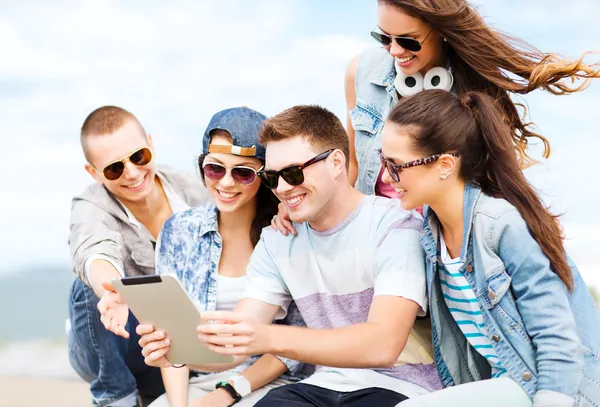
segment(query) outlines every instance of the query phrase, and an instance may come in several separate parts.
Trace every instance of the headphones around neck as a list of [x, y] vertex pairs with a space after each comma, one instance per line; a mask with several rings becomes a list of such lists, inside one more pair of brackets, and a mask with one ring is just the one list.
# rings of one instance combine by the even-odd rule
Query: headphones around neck
[[399, 95], [403, 97], [411, 96], [424, 90], [435, 89], [439, 89], [449, 91], [452, 89], [454, 79], [450, 69], [447, 69], [443, 67], [434, 67], [427, 72], [424, 77], [420, 72], [410, 75], [406, 75], [399, 70], [394, 81], [394, 85]]

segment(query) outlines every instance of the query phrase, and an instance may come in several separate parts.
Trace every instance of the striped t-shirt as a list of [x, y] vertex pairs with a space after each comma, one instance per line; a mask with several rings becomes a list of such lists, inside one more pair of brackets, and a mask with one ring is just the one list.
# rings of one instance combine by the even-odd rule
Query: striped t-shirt
[[446, 303], [457, 324], [473, 348], [488, 360], [492, 368], [492, 378], [502, 377], [506, 372], [506, 370], [502, 365], [490, 339], [488, 336], [483, 317], [477, 298], [467, 280], [460, 272], [463, 262], [458, 258], [452, 259], [448, 251], [442, 235], [440, 233], [440, 242], [441, 256], [445, 267], [439, 267], [441, 290]]
[[[307, 223], [295, 224], [297, 236], [285, 236], [268, 228], [263, 230], [260, 241], [254, 251], [247, 269], [248, 286], [245, 296], [279, 306], [284, 310], [294, 300], [307, 326], [314, 329], [333, 329], [367, 322], [372, 301], [378, 296], [395, 296], [412, 300], [421, 307], [420, 315], [424, 315], [427, 307], [424, 255], [419, 240], [422, 221], [419, 214], [402, 210], [398, 201], [367, 195], [352, 213], [338, 225], [326, 231], [315, 231]], [[416, 323], [395, 367], [382, 369], [356, 369], [319, 366], [315, 374], [302, 382], [336, 391], [349, 392], [371, 387], [385, 388], [412, 397], [443, 388], [434, 363], [429, 324]], [[349, 354], [347, 359], [352, 360], [353, 355]]]

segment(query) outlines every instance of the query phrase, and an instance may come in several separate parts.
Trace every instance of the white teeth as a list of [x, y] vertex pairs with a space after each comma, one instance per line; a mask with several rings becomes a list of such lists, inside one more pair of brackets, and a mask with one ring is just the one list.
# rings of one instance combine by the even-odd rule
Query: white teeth
[[410, 57], [400, 58], [396, 58], [396, 60], [400, 63], [404, 63], [409, 61], [415, 57], [416, 56], [408, 56]]
[[142, 178], [138, 183], [131, 185], [130, 185], [127, 187], [133, 189], [137, 188], [143, 184], [144, 180], [144, 178]]
[[288, 204], [292, 205], [301, 201], [302, 200], [302, 196], [299, 196], [286, 200]]
[[403, 188], [395, 188], [396, 192], [400, 194], [404, 193], [407, 191]]
[[234, 197], [238, 194], [236, 193], [229, 193], [222, 191], [218, 191], [221, 196], [227, 199], [229, 199]]

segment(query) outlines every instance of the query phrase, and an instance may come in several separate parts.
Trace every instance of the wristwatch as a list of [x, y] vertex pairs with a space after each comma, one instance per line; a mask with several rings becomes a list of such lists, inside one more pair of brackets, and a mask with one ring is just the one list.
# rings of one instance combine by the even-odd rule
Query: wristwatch
[[234, 400], [234, 402], [229, 406], [231, 406], [239, 402], [242, 398], [243, 397], [239, 394], [238, 394], [234, 387], [232, 385], [225, 381], [220, 381], [216, 383], [215, 389], [219, 389], [222, 388], [230, 394], [230, 395]]
[[236, 391], [241, 397], [245, 397], [252, 392], [250, 383], [248, 379], [240, 375], [236, 375], [229, 378], [229, 381], [233, 382], [233, 386]]

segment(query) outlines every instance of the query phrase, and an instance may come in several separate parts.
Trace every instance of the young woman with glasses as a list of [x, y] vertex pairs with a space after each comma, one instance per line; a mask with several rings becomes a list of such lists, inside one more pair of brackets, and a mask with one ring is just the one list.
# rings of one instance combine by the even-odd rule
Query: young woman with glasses
[[[531, 125], [519, 113], [510, 95], [523, 95], [540, 88], [555, 94], [566, 94], [582, 90], [588, 79], [600, 77], [599, 69], [584, 64], [583, 57], [575, 61], [562, 60], [554, 54], [543, 53], [521, 40], [503, 34], [490, 28], [476, 10], [465, 0], [378, 0], [378, 27], [371, 34], [383, 47], [369, 50], [353, 59], [347, 70], [345, 82], [348, 114], [347, 128], [351, 146], [350, 181], [363, 193], [395, 197], [395, 191], [381, 180], [382, 170], [378, 155], [383, 127], [387, 115], [400, 98], [427, 89], [445, 89], [461, 95], [471, 91], [480, 91], [496, 99], [510, 126], [513, 143], [523, 168], [532, 163], [526, 153], [527, 144], [534, 139], [540, 139], [545, 145], [544, 157], [550, 154], [549, 144], [542, 135], [535, 133]], [[585, 80], [577, 85], [571, 85], [570, 79]]]
[[[258, 130], [266, 116], [247, 108], [235, 108], [222, 111], [214, 115], [203, 137], [203, 151], [198, 161], [201, 177], [214, 201], [174, 215], [165, 224], [158, 239], [156, 251], [156, 274], [170, 274], [176, 277], [201, 311], [232, 310], [244, 292], [246, 267], [263, 228], [268, 225], [277, 208], [277, 200], [257, 175], [264, 165], [265, 149], [258, 143]], [[252, 406], [272, 388], [303, 378], [303, 365], [297, 362], [268, 355], [253, 357], [235, 370], [218, 373], [191, 372], [186, 366], [161, 369], [167, 393], [152, 404], [151, 407], [216, 406]], [[303, 321], [293, 303], [282, 323], [302, 325]]]
[[554, 215], [550, 213], [523, 174], [514, 149], [513, 129], [493, 98], [481, 92], [466, 92], [459, 96], [441, 90], [429, 90], [401, 100], [391, 112], [382, 133], [381, 162], [385, 169], [383, 177], [400, 196], [402, 205], [407, 211], [426, 204], [421, 242], [426, 254], [428, 295], [436, 363], [445, 390], [408, 401], [405, 406], [512, 406], [592, 407], [600, 405], [600, 317], [588, 289], [576, 267], [566, 254], [561, 231]]

